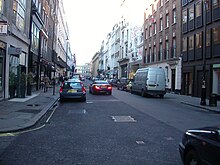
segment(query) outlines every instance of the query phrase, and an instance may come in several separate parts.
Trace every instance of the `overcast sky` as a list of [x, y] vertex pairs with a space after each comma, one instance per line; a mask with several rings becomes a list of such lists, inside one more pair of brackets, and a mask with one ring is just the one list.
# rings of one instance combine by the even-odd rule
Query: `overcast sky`
[[96, 52], [100, 50], [102, 40], [104, 40], [107, 35], [112, 29], [114, 25], [120, 17], [120, 14], [118, 13], [120, 5], [120, 0], [64, 0], [64, 7], [67, 21], [70, 33], [71, 50], [73, 54], [76, 54], [76, 65], [83, 65], [88, 62], [90, 62], [93, 56]]

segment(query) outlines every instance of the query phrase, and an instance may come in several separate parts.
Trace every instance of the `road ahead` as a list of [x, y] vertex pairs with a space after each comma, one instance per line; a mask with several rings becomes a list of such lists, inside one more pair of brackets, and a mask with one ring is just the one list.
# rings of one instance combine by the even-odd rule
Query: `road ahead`
[[43, 128], [18, 135], [14, 137], [5, 137], [7, 142], [10, 141], [0, 157], [0, 165], [24, 165], [28, 164], [37, 165], [47, 165], [51, 164], [56, 165], [60, 164], [71, 165], [155, 165], [182, 165], [178, 150], [178, 144], [181, 139], [184, 130], [190, 128], [207, 125], [217, 124], [219, 120], [219, 115], [214, 113], [201, 111], [197, 108], [187, 106], [176, 102], [175, 95], [165, 95], [164, 99], [154, 98], [145, 98], [115, 89], [112, 96], [106, 95], [95, 95], [87, 94], [87, 102], [64, 102], [58, 106], [49, 122]]

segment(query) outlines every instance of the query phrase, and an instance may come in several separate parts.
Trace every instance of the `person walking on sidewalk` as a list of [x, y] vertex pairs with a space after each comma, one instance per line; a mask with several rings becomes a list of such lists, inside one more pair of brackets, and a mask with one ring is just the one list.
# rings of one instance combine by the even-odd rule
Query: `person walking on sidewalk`
[[44, 92], [47, 92], [49, 87], [49, 77], [45, 76], [44, 79]]

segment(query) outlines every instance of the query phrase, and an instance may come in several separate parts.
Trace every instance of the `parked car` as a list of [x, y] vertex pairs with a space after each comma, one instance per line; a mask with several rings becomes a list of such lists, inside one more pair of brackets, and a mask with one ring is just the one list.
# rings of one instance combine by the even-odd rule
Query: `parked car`
[[163, 68], [157, 67], [149, 67], [147, 68], [142, 68], [137, 70], [134, 77], [134, 81], [132, 85], [131, 92], [132, 93], [136, 92], [137, 93], [141, 94], [143, 97], [147, 95], [158, 96], [161, 98], [163, 98], [166, 93], [166, 83], [165, 72]]
[[112, 78], [114, 79], [110, 79], [109, 83], [114, 87], [117, 87], [117, 84], [119, 80], [116, 78]]
[[95, 81], [92, 81], [94, 82], [90, 84], [89, 87], [89, 93], [94, 94], [100, 94], [102, 93], [111, 95], [112, 93], [112, 87], [107, 81], [103, 80], [99, 80]]
[[125, 77], [121, 77], [117, 83], [117, 89], [120, 90], [118, 89], [122, 90], [126, 90], [128, 82], [129, 82], [129, 79]]
[[81, 99], [82, 101], [86, 101], [86, 90], [83, 83], [80, 80], [76, 79], [70, 79], [66, 81], [61, 85], [60, 90], [60, 102], [62, 102], [66, 99]]
[[215, 126], [213, 127], [207, 127], [196, 129], [187, 130], [184, 134], [182, 140], [182, 141], [179, 145], [179, 149], [182, 161], [183, 161], [184, 165], [212, 165], [220, 165], [220, 126]]
[[129, 92], [130, 92], [131, 88], [132, 88], [133, 80], [129, 80], [128, 84], [126, 86], [126, 91]]

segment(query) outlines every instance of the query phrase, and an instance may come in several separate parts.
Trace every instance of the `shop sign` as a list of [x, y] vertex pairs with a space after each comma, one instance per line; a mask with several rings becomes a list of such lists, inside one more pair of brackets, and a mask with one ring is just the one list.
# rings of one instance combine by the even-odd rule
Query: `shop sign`
[[6, 35], [8, 30], [8, 26], [7, 21], [0, 21], [0, 35]]
[[8, 49], [8, 54], [19, 55], [22, 53], [22, 48], [18, 48], [10, 47]]

